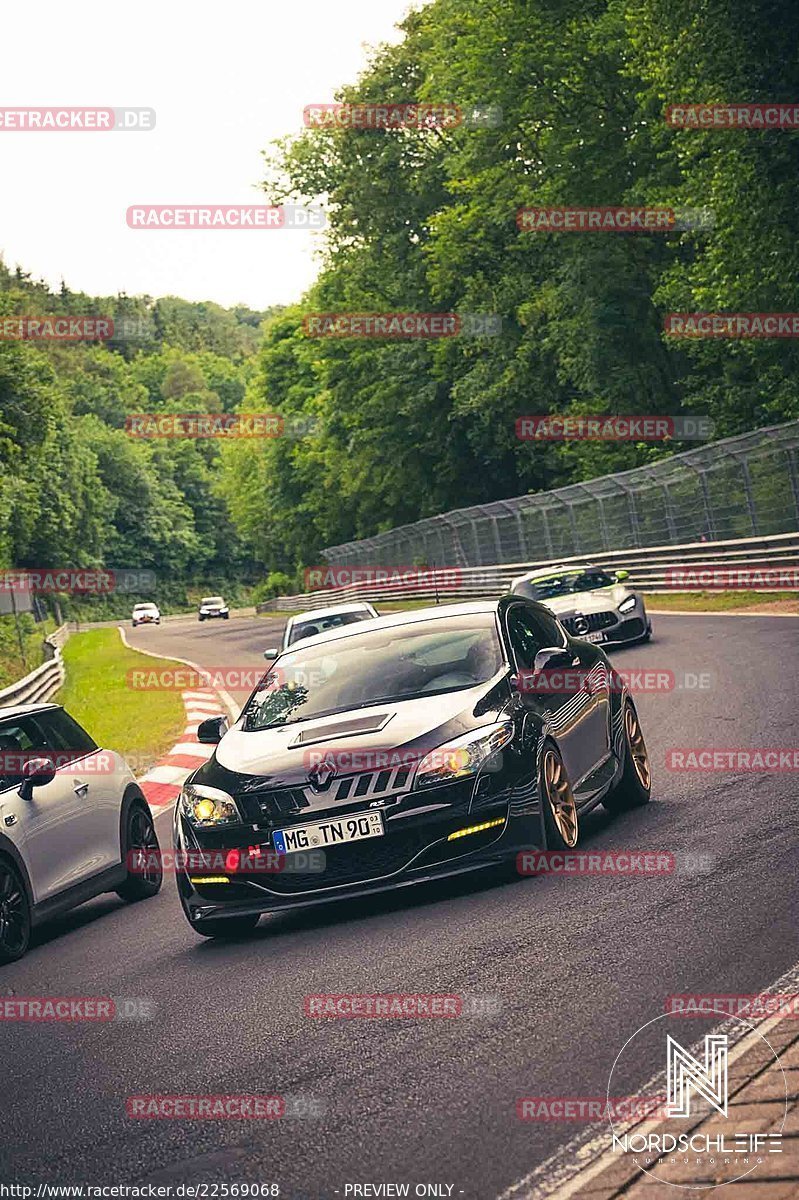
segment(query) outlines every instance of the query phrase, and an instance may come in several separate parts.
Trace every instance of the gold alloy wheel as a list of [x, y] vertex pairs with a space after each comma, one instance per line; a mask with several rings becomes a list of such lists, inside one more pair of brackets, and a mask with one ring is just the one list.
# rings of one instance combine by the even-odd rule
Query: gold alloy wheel
[[563, 765], [558, 756], [550, 749], [546, 753], [544, 761], [544, 779], [548, 802], [557, 831], [566, 845], [570, 848], [577, 844], [578, 833], [578, 823], [576, 807], [570, 785]]
[[634, 768], [641, 786], [648, 792], [651, 786], [651, 774], [646, 746], [643, 734], [633, 709], [628, 705], [625, 710], [625, 729], [629, 750], [631, 754]]

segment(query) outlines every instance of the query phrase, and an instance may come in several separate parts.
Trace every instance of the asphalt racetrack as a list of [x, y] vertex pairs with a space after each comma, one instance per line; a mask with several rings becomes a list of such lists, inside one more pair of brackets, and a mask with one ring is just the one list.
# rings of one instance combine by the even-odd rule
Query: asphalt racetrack
[[[675, 993], [757, 993], [799, 960], [799, 809], [795, 772], [668, 771], [665, 756], [674, 748], [786, 748], [795, 745], [799, 687], [794, 666], [799, 618], [659, 615], [652, 643], [610, 654], [620, 668], [674, 672], [674, 688], [636, 695], [652, 761], [654, 785], [651, 805], [613, 821], [600, 808], [583, 823], [583, 849], [673, 851], [677, 869], [661, 876], [598, 875], [462, 880], [304, 913], [267, 918], [249, 940], [227, 945], [198, 939], [182, 916], [171, 878], [154, 900], [127, 907], [114, 896], [99, 897], [37, 932], [28, 956], [0, 972], [3, 994], [145, 998], [152, 1004], [152, 1018], [106, 1023], [3, 1023], [0, 1179], [25, 1182], [104, 1183], [235, 1181], [278, 1183], [281, 1197], [343, 1198], [346, 1184], [403, 1182], [447, 1185], [453, 1197], [494, 1198], [577, 1133], [574, 1123], [522, 1123], [515, 1112], [521, 1096], [604, 1096], [612, 1063], [625, 1040]], [[280, 622], [233, 617], [229, 622], [177, 622], [125, 631], [132, 645], [213, 667], [258, 667], [264, 647], [278, 642]], [[486, 999], [487, 1015], [425, 1020], [312, 1020], [304, 1014], [307, 993], [450, 993]], [[273, 1120], [132, 1120], [125, 1111], [127, 1095], [275, 1093], [312, 1102], [312, 1113]], [[624, 1085], [633, 1090], [662, 1064], [640, 1061]], [[169, 814], [157, 821], [162, 846], [169, 845]]]

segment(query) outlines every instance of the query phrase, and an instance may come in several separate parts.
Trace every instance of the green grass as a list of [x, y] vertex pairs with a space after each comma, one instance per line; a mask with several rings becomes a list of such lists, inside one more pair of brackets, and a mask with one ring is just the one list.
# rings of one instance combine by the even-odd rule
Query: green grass
[[699, 592], [656, 594], [645, 594], [645, 602], [648, 608], [654, 609], [686, 611], [733, 611], [776, 601], [790, 601], [799, 608], [799, 593], [791, 592], [768, 593], [735, 591]]
[[184, 670], [183, 664], [141, 654], [123, 645], [117, 628], [102, 628], [72, 635], [62, 649], [66, 672], [66, 682], [55, 698], [88, 730], [100, 746], [115, 750], [129, 758], [135, 773], [140, 774], [179, 741], [185, 724], [185, 712], [180, 691], [165, 689], [137, 690], [129, 685], [127, 673], [135, 668], [153, 671], [172, 668]]
[[31, 672], [45, 661], [43, 646], [43, 641], [55, 628], [55, 623], [51, 618], [37, 625], [29, 614], [20, 614], [19, 622], [25, 654], [24, 660], [21, 652], [17, 630], [12, 616], [0, 616], [0, 689], [7, 687]]

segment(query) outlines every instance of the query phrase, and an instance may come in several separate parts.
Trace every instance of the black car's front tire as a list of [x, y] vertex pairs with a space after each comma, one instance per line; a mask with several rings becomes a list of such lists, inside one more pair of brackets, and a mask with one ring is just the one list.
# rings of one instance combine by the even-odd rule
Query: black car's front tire
[[[127, 878], [116, 890], [117, 895], [125, 901], [134, 902], [154, 896], [161, 888], [163, 876], [159, 843], [150, 811], [137, 802], [132, 805], [128, 813], [123, 848], [123, 859], [127, 868]], [[132, 871], [131, 855], [142, 855], [145, 861]]]
[[251, 914], [223, 919], [193, 919], [187, 915], [188, 921], [194, 931], [204, 937], [213, 939], [230, 940], [242, 938], [253, 932], [259, 921], [259, 914]]
[[19, 959], [26, 953], [30, 942], [31, 922], [31, 911], [24, 885], [17, 869], [9, 859], [0, 858], [0, 964], [10, 963]]
[[563, 850], [572, 849], [576, 846], [579, 836], [579, 819], [572, 791], [560, 753], [552, 743], [546, 743], [542, 754], [539, 775], [539, 787], [548, 849]]
[[603, 805], [608, 812], [615, 814], [643, 806], [650, 801], [651, 793], [651, 775], [647, 749], [636, 711], [631, 702], [627, 699], [624, 709], [624, 762], [622, 775], [619, 781], [603, 800]]

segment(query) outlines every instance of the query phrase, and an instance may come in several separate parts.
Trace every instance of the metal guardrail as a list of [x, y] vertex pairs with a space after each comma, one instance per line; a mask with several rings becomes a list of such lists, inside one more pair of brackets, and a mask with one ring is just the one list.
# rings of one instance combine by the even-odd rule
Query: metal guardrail
[[799, 522], [799, 419], [681, 451], [640, 467], [561, 487], [449, 511], [355, 541], [323, 549], [323, 559], [333, 566], [426, 564], [468, 567], [542, 559], [551, 561], [574, 555], [590, 556], [625, 548], [678, 546], [704, 538], [711, 542], [779, 534], [795, 530]]
[[[799, 571], [799, 531], [765, 537], [754, 537], [713, 542], [694, 542], [683, 544], [610, 551], [565, 558], [435, 570], [420, 568], [404, 582], [388, 582], [401, 568], [372, 568], [369, 577], [358, 581], [356, 577], [367, 575], [367, 568], [330, 567], [331, 577], [345, 577], [348, 569], [355, 581], [349, 584], [292, 596], [284, 596], [257, 606], [257, 612], [310, 610], [355, 600], [383, 601], [425, 599], [447, 601], [497, 597], [508, 590], [514, 578], [529, 571], [588, 562], [610, 569], [627, 569], [630, 574], [630, 582], [649, 592], [668, 593], [694, 589], [677, 587], [666, 574], [671, 570], [694, 566], [755, 568], [762, 565]], [[792, 590], [790, 586], [768, 586], [755, 589], [762, 592]], [[386, 584], [379, 583], [381, 570]]]
[[45, 651], [49, 656], [45, 662], [33, 671], [7, 688], [0, 690], [0, 707], [28, 704], [48, 700], [65, 682], [65, 670], [60, 648], [68, 638], [70, 632], [65, 624], [47, 638], [44, 643]]

